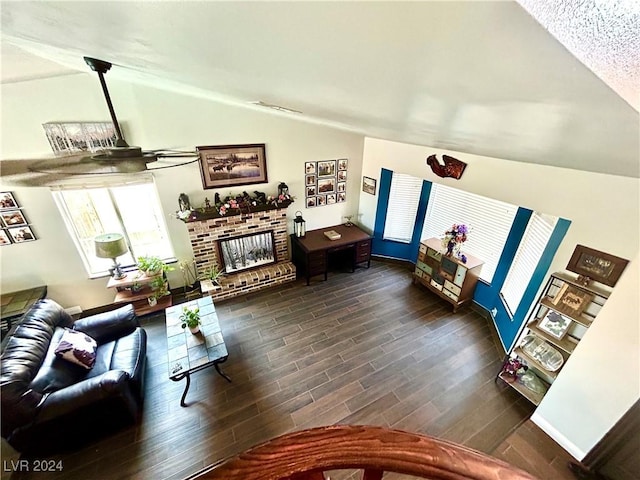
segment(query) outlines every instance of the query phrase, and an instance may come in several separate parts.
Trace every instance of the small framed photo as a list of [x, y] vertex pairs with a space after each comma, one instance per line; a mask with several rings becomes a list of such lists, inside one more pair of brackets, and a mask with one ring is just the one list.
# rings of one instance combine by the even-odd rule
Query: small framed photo
[[0, 192], [0, 209], [13, 209], [20, 208], [15, 198], [11, 192]]
[[341, 182], [346, 182], [347, 178], [347, 171], [345, 170], [343, 171], [338, 171], [337, 179]]
[[593, 299], [593, 295], [588, 292], [579, 289], [569, 284], [565, 283], [560, 289], [554, 298], [552, 302], [554, 306], [553, 308], [566, 315], [568, 315], [574, 318], [578, 318]]
[[335, 184], [336, 186], [335, 178], [329, 178], [325, 179], [319, 179], [318, 182], [318, 193], [321, 194], [331, 193], [335, 192]]
[[376, 188], [377, 180], [366, 176], [363, 176], [363, 188], [362, 186], [363, 192], [376, 196]]
[[338, 182], [337, 185], [337, 192], [346, 192], [346, 182]]
[[316, 197], [310, 197], [306, 199], [306, 208], [311, 208], [316, 207]]
[[305, 173], [308, 174], [315, 174], [317, 173], [316, 168], [316, 162], [305, 162]]
[[329, 161], [317, 161], [317, 172], [318, 176], [335, 176], [336, 172], [336, 160], [331, 160]]
[[12, 227], [22, 225], [27, 225], [28, 223], [24, 215], [21, 210], [8, 210], [0, 212], [0, 216], [1, 216], [4, 223], [7, 227]]
[[317, 194], [315, 185], [311, 186], [307, 186], [306, 189], [306, 196], [309, 197], [316, 196], [316, 194]]
[[568, 318], [550, 309], [549, 309], [545, 317], [538, 322], [538, 328], [554, 338], [559, 340], [563, 338], [567, 332], [571, 323], [571, 319]]
[[322, 206], [326, 205], [326, 196], [322, 195], [316, 197], [317, 201], [317, 206]]
[[345, 171], [347, 170], [348, 160], [346, 159], [339, 159], [338, 162], [338, 171]]
[[200, 159], [200, 167], [203, 189], [210, 189], [262, 183], [267, 183], [267, 176], [265, 144], [248, 144], [244, 145], [206, 146], [196, 146]]
[[567, 266], [567, 270], [577, 273], [589, 281], [594, 280], [611, 287], [614, 287], [628, 263], [628, 260], [589, 248], [582, 245], [577, 245], [571, 258]]
[[346, 193], [342, 192], [339, 192], [337, 195], [337, 202], [340, 203], [345, 202], [346, 200]]
[[336, 195], [334, 194], [329, 194], [328, 196], [327, 194], [326, 201], [327, 205], [330, 204], [335, 204], [336, 202]]
[[0, 229], [0, 245], [2, 246], [11, 244], [11, 240], [7, 230], [3, 229]]
[[29, 226], [25, 226], [21, 227], [17, 227], [9, 228], [8, 231], [14, 243], [20, 243], [37, 240], [36, 239], [35, 235]]
[[306, 179], [305, 182], [307, 186], [312, 186], [316, 184], [316, 176], [314, 175], [306, 175]]

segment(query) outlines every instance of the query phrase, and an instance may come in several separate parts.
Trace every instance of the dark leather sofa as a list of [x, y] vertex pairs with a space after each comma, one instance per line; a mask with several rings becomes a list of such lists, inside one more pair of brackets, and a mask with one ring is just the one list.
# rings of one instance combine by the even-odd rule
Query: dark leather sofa
[[[4, 347], [0, 360], [1, 432], [10, 445], [20, 452], [50, 452], [83, 445], [91, 437], [125, 424], [135, 422], [140, 414], [143, 401], [147, 338], [146, 333], [141, 327], [131, 305], [75, 321], [61, 306], [49, 299], [38, 301], [25, 315], [21, 323], [3, 343]], [[97, 341], [96, 364], [89, 370], [57, 357], [55, 349], [64, 331], [64, 327], [83, 332]]]

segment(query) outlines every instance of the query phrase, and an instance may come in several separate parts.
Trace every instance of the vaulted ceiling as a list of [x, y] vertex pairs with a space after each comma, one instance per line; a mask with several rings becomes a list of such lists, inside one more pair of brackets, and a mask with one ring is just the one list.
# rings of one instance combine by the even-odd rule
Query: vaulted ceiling
[[299, 111], [291, 116], [381, 138], [519, 161], [635, 177], [640, 177], [639, 123], [640, 85], [640, 2], [629, 0], [606, 2], [595, 0], [512, 1], [332, 2], [2, 2], [2, 83], [90, 71], [81, 57], [91, 56], [115, 63], [109, 75], [252, 108], [263, 108], [250, 103], [259, 101]]

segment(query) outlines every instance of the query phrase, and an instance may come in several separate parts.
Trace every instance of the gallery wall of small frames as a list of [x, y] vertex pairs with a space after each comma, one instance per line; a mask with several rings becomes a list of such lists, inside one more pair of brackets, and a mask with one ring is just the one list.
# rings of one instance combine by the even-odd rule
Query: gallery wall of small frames
[[32, 227], [28, 221], [25, 212], [18, 203], [12, 192], [0, 192], [0, 246], [22, 243], [37, 240]]
[[348, 163], [348, 159], [338, 159], [336, 160], [310, 161], [305, 163], [305, 201], [306, 208], [310, 208], [346, 202], [346, 191]]

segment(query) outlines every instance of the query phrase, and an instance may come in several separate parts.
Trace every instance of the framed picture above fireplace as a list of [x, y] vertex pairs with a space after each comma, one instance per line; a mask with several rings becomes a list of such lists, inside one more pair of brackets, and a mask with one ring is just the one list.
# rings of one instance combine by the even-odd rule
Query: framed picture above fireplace
[[268, 182], [267, 176], [265, 144], [247, 144], [245, 145], [203, 146], [196, 147], [200, 158], [200, 169], [204, 189], [228, 187]]
[[224, 273], [233, 273], [277, 262], [274, 246], [274, 235], [273, 231], [269, 231], [250, 234], [226, 239], [218, 240], [218, 249], [219, 257]]

